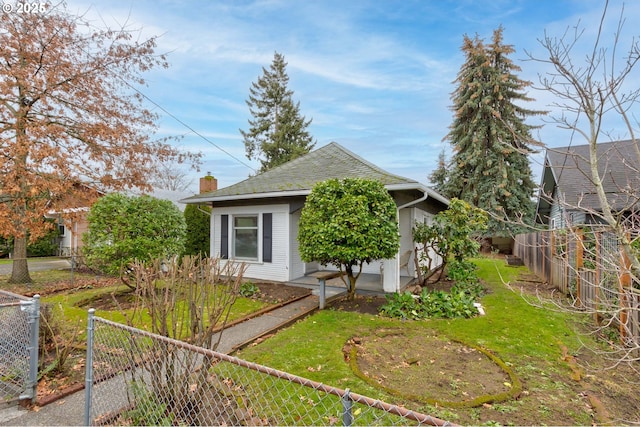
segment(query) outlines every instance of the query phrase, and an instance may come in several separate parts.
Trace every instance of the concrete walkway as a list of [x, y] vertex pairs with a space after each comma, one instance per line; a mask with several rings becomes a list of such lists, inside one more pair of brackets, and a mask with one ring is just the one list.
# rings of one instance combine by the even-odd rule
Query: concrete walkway
[[[318, 307], [319, 299], [317, 295], [311, 295], [266, 313], [260, 316], [228, 328], [223, 333], [217, 350], [222, 353], [229, 353], [262, 336], [269, 335], [277, 330], [290, 324], [312, 312]], [[0, 403], [0, 426], [58, 426], [83, 425], [84, 419], [85, 391], [81, 390], [45, 406], [30, 410], [16, 406], [10, 406]], [[337, 292], [333, 290], [328, 296]]]

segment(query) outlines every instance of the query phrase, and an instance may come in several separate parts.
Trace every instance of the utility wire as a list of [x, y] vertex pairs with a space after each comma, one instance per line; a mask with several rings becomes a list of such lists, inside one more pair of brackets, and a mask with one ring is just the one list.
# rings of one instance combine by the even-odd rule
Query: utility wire
[[[254, 173], [258, 171], [251, 166], [227, 151], [223, 148], [206, 137], [182, 120], [153, 100], [139, 89], [132, 85], [119, 74], [111, 70], [107, 67], [106, 69], [123, 82], [127, 86], [139, 94], [145, 99], [151, 103], [170, 117], [214, 147], [249, 169]], [[84, 52], [90, 57], [94, 56], [89, 52]]]
[[148, 101], [169, 116], [211, 145], [246, 167], [250, 169], [255, 173], [257, 173], [257, 170], [232, 154], [227, 151], [223, 148], [206, 137], [182, 120], [173, 114], [156, 102], [149, 97], [140, 90], [132, 85], [120, 76], [115, 73], [113, 73], [129, 87], [138, 93]]

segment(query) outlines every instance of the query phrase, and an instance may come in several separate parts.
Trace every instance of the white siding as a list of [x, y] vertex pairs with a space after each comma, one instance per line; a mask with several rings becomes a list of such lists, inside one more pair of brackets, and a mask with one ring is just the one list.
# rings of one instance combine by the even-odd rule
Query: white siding
[[[247, 206], [240, 207], [214, 208], [211, 217], [212, 225], [211, 252], [212, 256], [220, 256], [221, 215], [259, 215], [265, 213], [272, 213], [272, 262], [268, 263], [262, 262], [262, 219], [260, 215], [259, 226], [259, 261], [245, 261], [248, 266], [244, 277], [256, 279], [279, 281], [286, 281], [290, 280], [289, 260], [290, 256], [289, 221], [289, 204], [281, 205]], [[230, 229], [229, 236], [233, 234]], [[231, 248], [231, 240], [228, 247]]]
[[[416, 209], [415, 216], [415, 222], [425, 223], [429, 225], [432, 225], [434, 215], [420, 209]], [[433, 250], [429, 249], [429, 256], [434, 260], [433, 267], [436, 267], [442, 264], [442, 258], [437, 256]], [[417, 255], [420, 256], [420, 253]]]
[[59, 249], [59, 256], [70, 256], [72, 253], [72, 232], [65, 223], [65, 234], [62, 236], [60, 236]]
[[[407, 208], [400, 210], [399, 214], [400, 220], [400, 244], [399, 255], [404, 254], [405, 252], [414, 250], [414, 245], [412, 231], [413, 226], [416, 220], [417, 212], [424, 212], [419, 209], [414, 207], [412, 208]], [[409, 266], [408, 270], [411, 277], [415, 276], [413, 257], [416, 255], [412, 254], [409, 259]], [[407, 268], [402, 267], [400, 273], [401, 277], [407, 275]], [[428, 215], [425, 211], [424, 215]]]
[[305, 275], [305, 263], [301, 259], [299, 251], [299, 243], [297, 238], [298, 232], [298, 228], [301, 215], [301, 210], [298, 210], [290, 215], [290, 243], [291, 271], [289, 280], [292, 280], [301, 277]]
[[382, 261], [383, 260], [372, 260], [371, 263], [365, 263], [363, 266], [362, 272], [364, 273], [375, 274], [380, 274], [380, 268]]

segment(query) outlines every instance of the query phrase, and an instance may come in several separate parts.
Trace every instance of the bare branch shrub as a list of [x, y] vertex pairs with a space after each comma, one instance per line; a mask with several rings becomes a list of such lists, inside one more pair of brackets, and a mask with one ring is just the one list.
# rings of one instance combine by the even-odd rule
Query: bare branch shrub
[[[229, 317], [233, 305], [238, 297], [245, 265], [213, 258], [204, 258], [197, 255], [170, 260], [156, 259], [150, 263], [134, 262], [131, 266], [132, 272], [131, 277], [135, 280], [137, 297], [136, 317], [147, 312], [151, 319], [151, 332], [177, 340], [187, 341], [194, 345], [216, 350]], [[144, 360], [131, 381], [133, 386], [149, 381], [155, 396], [159, 399], [158, 407], [167, 407], [174, 413], [181, 414], [181, 419], [195, 422], [199, 412], [193, 400], [203, 393], [211, 393], [212, 384], [218, 382], [211, 368], [216, 364], [215, 359], [180, 349], [168, 343], [154, 341], [152, 353], [131, 355], [131, 360]], [[234, 420], [225, 420], [230, 423]]]

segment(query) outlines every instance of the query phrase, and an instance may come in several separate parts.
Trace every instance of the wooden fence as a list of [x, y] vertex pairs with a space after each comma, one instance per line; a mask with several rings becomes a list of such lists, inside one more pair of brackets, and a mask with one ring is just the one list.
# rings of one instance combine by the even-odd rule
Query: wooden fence
[[576, 228], [569, 230], [557, 230], [516, 235], [513, 254], [521, 258], [526, 266], [532, 271], [566, 295], [572, 298], [575, 306], [593, 313], [595, 322], [611, 321], [618, 326], [622, 341], [636, 347], [640, 347], [640, 288], [637, 283], [633, 284], [629, 271], [630, 266], [621, 253], [614, 234], [602, 228]]

